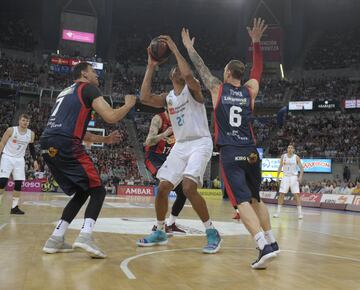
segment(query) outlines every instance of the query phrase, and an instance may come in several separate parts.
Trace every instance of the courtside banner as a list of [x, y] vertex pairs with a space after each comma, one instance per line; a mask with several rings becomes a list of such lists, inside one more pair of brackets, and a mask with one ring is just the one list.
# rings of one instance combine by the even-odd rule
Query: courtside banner
[[360, 212], [360, 195], [355, 195], [353, 200], [353, 204], [350, 204], [346, 206], [346, 210], [354, 211], [359, 212]]
[[260, 196], [261, 198], [270, 199], [275, 199], [276, 197], [277, 192], [273, 191], [260, 191]]
[[347, 195], [329, 194], [323, 194], [322, 198], [321, 199], [321, 203], [334, 204], [353, 204], [353, 201], [355, 196], [353, 195]]
[[154, 196], [154, 187], [150, 186], [118, 186], [117, 189], [117, 195], [136, 196]]
[[222, 198], [222, 190], [220, 189], [213, 189], [202, 188], [198, 189], [198, 191], [201, 195], [205, 197], [209, 197], [219, 199], [217, 198]]
[[288, 107], [290, 111], [296, 111], [309, 110], [313, 110], [313, 101], [292, 101], [291, 103], [290, 101]]
[[[22, 191], [25, 192], [42, 192], [42, 186], [43, 180], [33, 179], [35, 180], [27, 180], [22, 182]], [[7, 185], [6, 190], [7, 191], [13, 191], [15, 183], [13, 182], [15, 181], [10, 180]]]
[[308, 193], [300, 193], [300, 197], [302, 202], [319, 203], [321, 202], [322, 194]]
[[[309, 173], [331, 173], [332, 171], [331, 166], [332, 162], [331, 159], [301, 159], [304, 168], [304, 172]], [[280, 164], [280, 158], [263, 158], [262, 163], [262, 171], [277, 171]]]

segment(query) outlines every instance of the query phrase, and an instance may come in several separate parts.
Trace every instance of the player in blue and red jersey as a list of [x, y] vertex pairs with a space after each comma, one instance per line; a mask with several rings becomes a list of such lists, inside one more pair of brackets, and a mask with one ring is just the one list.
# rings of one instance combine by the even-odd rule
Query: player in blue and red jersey
[[85, 212], [85, 220], [80, 233], [73, 245], [74, 248], [79, 247], [89, 252], [92, 257], [105, 258], [106, 254], [98, 247], [94, 243], [91, 236], [94, 225], [102, 207], [106, 192], [96, 168], [82, 145], [83, 141], [109, 144], [119, 142], [119, 133], [115, 132], [105, 137], [92, 134], [86, 131], [91, 117], [91, 111], [95, 110], [107, 123], [115, 123], [124, 118], [136, 102], [136, 97], [131, 95], [125, 96], [125, 105], [117, 109], [112, 109], [104, 99], [98, 87], [98, 78], [90, 63], [82, 62], [75, 66], [73, 72], [75, 81], [73, 85], [63, 90], [58, 96], [45, 129], [40, 139], [41, 151], [45, 162], [59, 185], [68, 196], [74, 195], [64, 209], [62, 216], [53, 233], [47, 241], [43, 249], [45, 253], [68, 252], [73, 248], [64, 242], [64, 236], [68, 227], [90, 195], [89, 202]]
[[214, 77], [194, 48], [194, 38], [190, 39], [189, 30], [183, 29], [182, 34], [183, 42], [193, 63], [200, 75], [205, 85], [211, 92], [215, 118], [215, 141], [220, 150], [221, 171], [225, 184], [226, 190], [233, 205], [237, 204], [242, 221], [257, 243], [260, 252], [258, 258], [250, 265], [255, 269], [264, 269], [271, 260], [276, 257], [279, 248], [271, 229], [269, 214], [265, 205], [260, 198], [259, 191], [261, 180], [261, 167], [259, 155], [255, 146], [256, 142], [251, 125], [251, 116], [259, 89], [259, 84], [263, 66], [262, 54], [260, 46], [260, 40], [267, 27], [262, 19], [254, 19], [253, 28], [247, 28], [253, 44], [253, 65], [249, 81], [242, 85], [241, 80], [245, 70], [244, 64], [237, 60], [232, 60], [224, 67], [224, 83]]
[[[175, 143], [175, 139], [171, 125], [170, 119], [167, 110], [154, 116], [151, 121], [148, 135], [145, 142], [146, 143], [145, 152], [145, 164], [147, 168], [156, 179], [157, 170], [158, 171], [165, 161]], [[177, 226], [175, 222], [179, 214], [183, 208], [186, 201], [186, 197], [183, 192], [182, 183], [180, 183], [174, 190], [176, 193], [176, 199], [172, 207], [172, 210], [165, 226], [165, 230], [167, 234], [185, 234], [186, 232]], [[157, 230], [157, 226], [153, 226], [153, 230]]]

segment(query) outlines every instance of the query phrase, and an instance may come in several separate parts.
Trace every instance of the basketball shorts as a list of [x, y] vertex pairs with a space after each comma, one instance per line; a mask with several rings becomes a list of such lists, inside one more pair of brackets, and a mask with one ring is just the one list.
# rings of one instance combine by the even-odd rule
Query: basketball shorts
[[200, 187], [202, 187], [203, 181], [203, 177], [206, 167], [212, 156], [213, 144], [211, 138], [207, 137], [183, 142], [176, 142], [166, 160], [157, 173], [157, 178], [161, 181], [165, 180], [171, 182], [174, 186], [174, 188], [186, 177], [194, 181]]
[[87, 192], [89, 189], [103, 186], [98, 172], [89, 156], [82, 145], [80, 140], [73, 140], [68, 138], [55, 137], [51, 138], [41, 138], [40, 141], [42, 155], [54, 178], [66, 195], [71, 195], [77, 192]]
[[158, 154], [150, 152], [146, 154], [145, 165], [146, 167], [155, 178], [156, 176], [156, 175], [158, 171], [166, 160], [167, 156], [164, 154]]
[[232, 204], [235, 205], [240, 204], [243, 202], [251, 202], [252, 198], [253, 198], [260, 202], [260, 195], [259, 193], [261, 181], [261, 163], [256, 147], [251, 147], [222, 146], [220, 149], [220, 161], [221, 171], [225, 187]]
[[286, 193], [285, 194], [289, 192], [289, 189], [293, 194], [295, 193], [299, 193], [300, 191], [299, 185], [298, 176], [284, 176], [282, 180], [281, 180], [279, 192], [284, 193]]
[[15, 180], [19, 180], [24, 181], [25, 179], [25, 159], [22, 157], [13, 157], [9, 156], [4, 153], [3, 153], [1, 158], [0, 169], [0, 178], [9, 178], [11, 173], [12, 173], [13, 179]]

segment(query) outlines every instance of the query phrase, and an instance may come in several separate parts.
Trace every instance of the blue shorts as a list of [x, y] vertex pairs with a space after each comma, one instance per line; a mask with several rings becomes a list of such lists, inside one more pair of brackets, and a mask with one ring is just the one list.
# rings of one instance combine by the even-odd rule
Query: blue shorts
[[259, 193], [261, 181], [261, 162], [256, 148], [252, 146], [250, 147], [222, 146], [220, 149], [220, 165], [225, 187], [229, 197], [233, 206], [240, 204], [243, 202], [251, 202], [252, 197], [253, 198], [260, 202], [260, 195]]
[[98, 172], [89, 156], [82, 145], [80, 140], [73, 140], [68, 138], [56, 137], [50, 138], [41, 138], [40, 142], [43, 159], [49, 168], [54, 178], [66, 195], [71, 195], [77, 192], [86, 192], [90, 189], [102, 186], [102, 183]]
[[146, 167], [150, 172], [155, 179], [156, 177], [157, 172], [166, 160], [167, 156], [164, 154], [158, 154], [150, 152], [148, 152], [145, 157], [145, 165]]

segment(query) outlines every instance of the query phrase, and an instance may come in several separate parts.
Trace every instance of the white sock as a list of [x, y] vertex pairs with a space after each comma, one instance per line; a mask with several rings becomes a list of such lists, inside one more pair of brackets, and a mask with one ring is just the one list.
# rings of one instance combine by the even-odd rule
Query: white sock
[[82, 233], [86, 233], [91, 234], [93, 230], [95, 224], [95, 220], [94, 220], [90, 218], [85, 218], [84, 223], [82, 227], [80, 232]]
[[167, 220], [167, 225], [170, 226], [175, 223], [175, 222], [177, 218], [177, 216], [173, 216], [171, 213]]
[[157, 224], [157, 230], [161, 230], [164, 231], [165, 229], [165, 221], [159, 221], [158, 219]]
[[62, 236], [60, 237], [64, 236], [67, 229], [69, 225], [69, 223], [63, 220], [59, 220], [58, 224], [57, 225], [54, 230], [52, 235], [57, 236]]
[[269, 230], [264, 232], [265, 236], [266, 239], [269, 244], [271, 244], [275, 242], [276, 242], [276, 240], [272, 231], [273, 230]]
[[12, 208], [14, 208], [18, 205], [19, 199], [20, 198], [13, 197]]
[[264, 232], [258, 232], [254, 237], [254, 239], [256, 242], [260, 250], [264, 250], [263, 249], [268, 243], [266, 239], [265, 238]]
[[239, 211], [240, 210], [236, 209], [236, 212], [239, 213]]
[[297, 206], [298, 214], [299, 215], [303, 214], [302, 213], [302, 206], [300, 205], [301, 206]]
[[280, 214], [282, 206], [283, 205], [278, 205], [277, 208], [277, 213]]
[[214, 229], [215, 228], [212, 223], [210, 219], [208, 221], [204, 222], [203, 223], [205, 227], [205, 229]]

